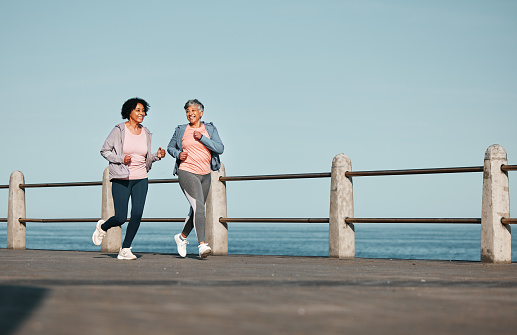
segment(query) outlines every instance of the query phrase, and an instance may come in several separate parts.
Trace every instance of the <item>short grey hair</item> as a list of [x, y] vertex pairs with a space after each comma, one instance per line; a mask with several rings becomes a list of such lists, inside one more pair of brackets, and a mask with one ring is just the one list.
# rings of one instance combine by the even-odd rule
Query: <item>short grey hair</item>
[[188, 100], [185, 104], [184, 107], [185, 111], [188, 107], [192, 106], [196, 106], [198, 107], [200, 111], [204, 111], [204, 107], [202, 103], [199, 100], [195, 99], [190, 99], [192, 100]]

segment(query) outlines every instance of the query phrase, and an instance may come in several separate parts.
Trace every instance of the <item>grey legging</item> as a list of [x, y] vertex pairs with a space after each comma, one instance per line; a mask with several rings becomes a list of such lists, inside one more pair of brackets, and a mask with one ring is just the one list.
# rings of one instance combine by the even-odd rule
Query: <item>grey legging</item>
[[178, 170], [178, 177], [180, 186], [190, 204], [190, 209], [182, 232], [184, 236], [188, 236], [194, 227], [199, 242], [204, 241], [205, 239], [205, 203], [209, 192], [211, 179], [210, 174], [202, 175], [195, 174], [187, 171]]

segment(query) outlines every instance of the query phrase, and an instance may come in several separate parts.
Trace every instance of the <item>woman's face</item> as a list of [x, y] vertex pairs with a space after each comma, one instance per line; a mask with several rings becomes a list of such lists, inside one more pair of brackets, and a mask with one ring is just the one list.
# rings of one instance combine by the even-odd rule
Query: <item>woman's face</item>
[[141, 124], [139, 123], [143, 122], [145, 115], [145, 111], [144, 106], [140, 103], [138, 103], [136, 107], [131, 111], [129, 119], [136, 123]]
[[198, 124], [203, 114], [203, 111], [200, 111], [198, 107], [199, 106], [193, 105], [191, 106], [189, 106], [186, 110], [186, 115], [187, 119], [191, 125]]

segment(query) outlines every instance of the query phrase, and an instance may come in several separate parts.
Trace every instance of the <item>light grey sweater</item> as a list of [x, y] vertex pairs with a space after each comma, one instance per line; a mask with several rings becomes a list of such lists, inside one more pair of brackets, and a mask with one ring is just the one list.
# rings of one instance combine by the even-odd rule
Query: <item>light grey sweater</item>
[[[128, 166], [124, 164], [124, 154], [123, 150], [125, 134], [125, 121], [115, 126], [105, 141], [100, 151], [101, 155], [107, 160], [109, 161], [109, 176], [110, 180], [115, 179], [127, 179], [129, 176], [129, 171]], [[146, 127], [142, 126], [142, 128], [146, 135], [147, 143], [146, 166], [147, 172], [150, 170], [153, 162], [160, 160], [156, 153], [151, 153], [151, 139], [152, 135]]]

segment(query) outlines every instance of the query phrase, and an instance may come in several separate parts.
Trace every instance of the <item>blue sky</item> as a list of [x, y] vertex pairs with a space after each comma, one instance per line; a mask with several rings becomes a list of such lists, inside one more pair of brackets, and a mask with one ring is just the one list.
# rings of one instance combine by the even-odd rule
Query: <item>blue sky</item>
[[[99, 181], [107, 162], [98, 154], [102, 143], [114, 125], [122, 121], [119, 109], [125, 100], [139, 95], [152, 105], [144, 124], [153, 132], [153, 149], [166, 147], [177, 124], [186, 122], [182, 107], [187, 99], [197, 98], [205, 104], [204, 119], [217, 125], [226, 149], [222, 157], [228, 175], [329, 172], [333, 156], [343, 152], [351, 158], [354, 170], [399, 169], [482, 165], [485, 149], [496, 142], [506, 148], [510, 164], [517, 164], [517, 66], [517, 2], [506, 1], [259, 1], [81, 1], [1, 1], [0, 42], [2, 48], [0, 67], [0, 97], [3, 109], [1, 184], [7, 184], [11, 171], [22, 170], [28, 183], [84, 181]], [[354, 178], [355, 212], [356, 217], [480, 217], [482, 174]], [[328, 217], [329, 179], [228, 183], [229, 217]], [[27, 216], [41, 218], [100, 216], [100, 187], [79, 188], [27, 190]], [[151, 185], [144, 215], [148, 217], [183, 217], [188, 206], [177, 184]], [[172, 178], [173, 159], [169, 156], [153, 166], [149, 178]], [[511, 200], [517, 196], [515, 177], [510, 173]], [[7, 204], [7, 189], [0, 193], [0, 200]], [[8, 211], [5, 205], [0, 214], [4, 218]]]

